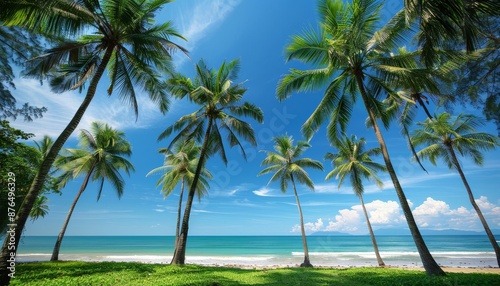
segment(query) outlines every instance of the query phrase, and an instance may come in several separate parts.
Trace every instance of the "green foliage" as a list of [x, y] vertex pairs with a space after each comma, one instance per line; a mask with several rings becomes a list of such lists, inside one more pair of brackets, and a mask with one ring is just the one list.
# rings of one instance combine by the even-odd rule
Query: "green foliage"
[[274, 146], [275, 152], [271, 151], [266, 151], [267, 157], [262, 161], [261, 166], [268, 166], [257, 175], [260, 175], [274, 173], [269, 182], [280, 181], [280, 189], [284, 194], [287, 190], [288, 182], [292, 181], [296, 179], [301, 183], [307, 185], [310, 189], [314, 190], [314, 184], [304, 168], [308, 167], [322, 171], [323, 169], [321, 162], [307, 158], [299, 158], [306, 149], [310, 147], [310, 143], [303, 141], [298, 141], [297, 145], [293, 145], [294, 141], [292, 137], [287, 135], [274, 138], [275, 145]]
[[452, 150], [465, 157], [469, 157], [478, 165], [482, 165], [484, 158], [481, 151], [491, 150], [500, 145], [498, 137], [493, 135], [476, 131], [476, 128], [482, 125], [482, 120], [476, 116], [461, 114], [454, 118], [449, 113], [443, 112], [434, 119], [428, 119], [424, 122], [416, 123], [421, 127], [414, 131], [411, 140], [416, 146], [423, 145], [427, 146], [416, 154], [422, 158], [428, 158], [432, 164], [436, 165], [437, 159], [442, 159], [451, 170], [458, 168], [453, 160]]
[[[189, 100], [200, 106], [197, 111], [183, 116], [160, 134], [159, 140], [166, 138], [173, 133], [178, 132], [167, 148], [170, 148], [180, 140], [189, 140], [194, 139], [200, 142], [205, 140], [204, 136], [208, 129], [208, 154], [219, 153], [223, 162], [227, 163], [224, 141], [228, 142], [230, 147], [239, 146], [245, 159], [246, 155], [240, 137], [254, 146], [256, 142], [254, 131], [250, 124], [238, 118], [240, 116], [249, 117], [260, 123], [263, 123], [263, 111], [255, 105], [248, 102], [241, 102], [247, 89], [243, 86], [245, 82], [235, 83], [240, 66], [239, 60], [233, 60], [228, 63], [224, 62], [218, 69], [209, 69], [202, 59], [196, 66], [196, 78], [192, 80], [180, 74], [175, 75], [167, 81], [168, 90], [178, 98], [188, 97]], [[221, 131], [227, 134], [227, 139], [223, 140]]]
[[[3, 232], [7, 223], [7, 200], [9, 172], [15, 174], [15, 194], [16, 192], [15, 206], [17, 212], [26, 195], [41, 163], [43, 155], [40, 149], [30, 146], [23, 142], [33, 137], [33, 134], [26, 133], [21, 130], [16, 129], [10, 126], [8, 121], [0, 120], [0, 189], [0, 230]], [[49, 177], [45, 184], [42, 194], [52, 191], [57, 192], [54, 183], [54, 178]], [[43, 216], [39, 209], [32, 214], [32, 219], [36, 219], [40, 216]], [[41, 200], [39, 205], [43, 210], [48, 211], [47, 207]], [[41, 199], [43, 195], [37, 198]]]
[[471, 286], [498, 285], [500, 281], [500, 274], [479, 274], [449, 273], [444, 277], [428, 277], [423, 271], [385, 268], [359, 268], [337, 269], [289, 268], [255, 270], [224, 267], [213, 267], [192, 265], [178, 266], [159, 264], [149, 264], [126, 262], [69, 262], [60, 262], [24, 263], [16, 265], [16, 278], [11, 280], [11, 285], [35, 286], [62, 285], [178, 285], [200, 286], [229, 285], [306, 285], [310, 286], [319, 285], [360, 286], [364, 285], [379, 286], [393, 285], [398, 286], [408, 285], [439, 286], [467, 285]]
[[[201, 146], [195, 146], [195, 142], [191, 140], [192, 141], [180, 141], [175, 144], [172, 149], [164, 148], [160, 149], [159, 152], [165, 155], [164, 165], [160, 167], [156, 168], [149, 172], [146, 176], [161, 172], [163, 173], [161, 177], [157, 182], [157, 186], [161, 186], [161, 190], [165, 197], [169, 196], [179, 183], [182, 182], [189, 187], [192, 184], [201, 151]], [[208, 180], [212, 179], [212, 175], [207, 169], [203, 169], [198, 182], [196, 195], [200, 198], [207, 194], [209, 186]]]
[[32, 119], [42, 117], [43, 113], [48, 110], [44, 107], [34, 107], [26, 103], [19, 107], [15, 98], [10, 91], [15, 88], [13, 66], [23, 66], [29, 58], [41, 52], [42, 47], [39, 35], [33, 34], [16, 27], [6, 27], [2, 25], [0, 28], [0, 56], [0, 84], [0, 119], [11, 118], [15, 120], [20, 114], [27, 121], [32, 121]]
[[102, 122], [92, 122], [90, 131], [86, 130], [82, 130], [79, 136], [79, 144], [82, 149], [64, 149], [56, 160], [55, 165], [62, 173], [58, 178], [58, 184], [59, 188], [64, 188], [68, 181], [90, 172], [92, 181], [99, 181], [98, 201], [100, 198], [105, 180], [109, 181], [116, 191], [120, 198], [123, 193], [125, 183], [120, 173], [121, 169], [128, 174], [134, 170], [134, 166], [125, 158], [132, 154], [130, 143], [125, 139], [125, 135], [123, 131], [117, 130]]
[[54, 92], [62, 92], [76, 89], [83, 90], [86, 83], [97, 75], [98, 67], [106, 54], [111, 56], [104, 61], [111, 81], [107, 91], [110, 96], [115, 89], [124, 101], [132, 106], [137, 116], [138, 110], [136, 89], [143, 89], [153, 102], [157, 103], [162, 112], [167, 112], [169, 100], [157, 71], [169, 73], [173, 72], [171, 52], [178, 50], [188, 53], [185, 49], [170, 41], [170, 37], [184, 38], [172, 27], [171, 22], [156, 24], [153, 17], [163, 5], [172, 1], [168, 0], [151, 0], [141, 1], [133, 0], [79, 1], [66, 1], [28, 0], [20, 2], [16, 1], [2, 0], [2, 4], [6, 4], [0, 16], [5, 26], [18, 26], [34, 33], [66, 38], [40, 56], [28, 60], [24, 74], [25, 76], [39, 79], [50, 79], [50, 84]]
[[325, 179], [328, 180], [334, 177], [338, 180], [338, 189], [342, 185], [346, 177], [349, 176], [354, 191], [357, 196], [362, 196], [364, 189], [362, 181], [363, 179], [374, 180], [379, 187], [382, 187], [383, 183], [376, 175], [378, 171], [387, 171], [387, 169], [384, 165], [374, 162], [371, 158], [372, 155], [379, 155], [381, 152], [380, 148], [373, 148], [365, 151], [365, 146], [366, 142], [364, 138], [358, 139], [354, 134], [350, 138], [344, 133], [343, 137], [335, 141], [333, 145], [338, 149], [338, 153], [334, 154], [329, 152], [325, 155], [325, 159], [331, 160], [334, 167], [332, 171], [328, 173]]
[[385, 26], [380, 27], [380, 17], [381, 1], [354, 1], [350, 3], [337, 0], [328, 0], [317, 3], [320, 15], [319, 31], [311, 30], [292, 38], [291, 43], [287, 46], [286, 55], [288, 60], [294, 59], [304, 63], [311, 63], [314, 69], [302, 70], [293, 69], [278, 82], [277, 96], [280, 101], [286, 99], [295, 91], [308, 91], [324, 88], [324, 95], [318, 106], [302, 126], [302, 130], [306, 138], [310, 139], [324, 122], [328, 120], [327, 136], [331, 141], [341, 136], [341, 132], [345, 131], [352, 116], [354, 106], [361, 93], [366, 93], [368, 109], [387, 127], [396, 114], [387, 111], [388, 104], [383, 100], [388, 98], [398, 102], [411, 100], [404, 94], [396, 91], [407, 86], [417, 91], [424, 90], [436, 91], [436, 83], [429, 75], [429, 70], [416, 65], [417, 54], [398, 48], [406, 43], [406, 26], [403, 12], [398, 12]]

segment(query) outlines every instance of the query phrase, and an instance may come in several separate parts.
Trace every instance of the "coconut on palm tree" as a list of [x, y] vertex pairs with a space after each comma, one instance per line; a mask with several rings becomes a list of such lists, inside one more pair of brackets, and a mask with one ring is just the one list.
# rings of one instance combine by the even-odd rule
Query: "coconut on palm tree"
[[[198, 164], [201, 146], [196, 145], [192, 139], [188, 141], [180, 141], [175, 144], [174, 145], [172, 150], [168, 148], [162, 148], [158, 151], [165, 155], [164, 165], [150, 171], [146, 176], [161, 172], [163, 173], [161, 177], [157, 182], [157, 186], [161, 186], [161, 190], [165, 197], [169, 196], [179, 183], [180, 181], [181, 185], [179, 196], [177, 219], [175, 235], [175, 246], [180, 234], [180, 228], [182, 205], [184, 190], [186, 185], [190, 186], [194, 178], [196, 168]], [[199, 199], [208, 193], [209, 184], [208, 180], [212, 180], [212, 175], [205, 167], [201, 172], [196, 190], [196, 194]]]
[[242, 116], [251, 118], [260, 123], [263, 122], [263, 111], [255, 105], [248, 102], [241, 102], [247, 89], [243, 87], [243, 82], [235, 83], [239, 69], [239, 60], [233, 60], [228, 63], [224, 62], [218, 69], [209, 69], [202, 59], [196, 66], [196, 77], [192, 80], [182, 75], [177, 74], [167, 81], [168, 90], [175, 96], [179, 98], [186, 98], [201, 107], [194, 112], [183, 116], [160, 134], [159, 140], [166, 138], [173, 133], [177, 133], [168, 148], [180, 140], [196, 140], [202, 143], [199, 159], [189, 190], [179, 237], [171, 264], [184, 264], [190, 214], [193, 200], [205, 163], [208, 157], [218, 152], [223, 162], [227, 165], [227, 160], [222, 133], [226, 134], [226, 139], [230, 147], [239, 146], [245, 160], [246, 156], [241, 140], [242, 139], [256, 146], [255, 134], [250, 124], [238, 118]]
[[353, 190], [360, 200], [376, 256], [379, 266], [385, 266], [379, 252], [378, 247], [364, 202], [363, 197], [364, 190], [363, 179], [374, 180], [379, 187], [383, 186], [382, 181], [377, 176], [377, 171], [388, 171], [385, 166], [375, 162], [370, 157], [381, 153], [380, 148], [373, 148], [365, 151], [365, 146], [366, 142], [364, 138], [358, 139], [354, 134], [350, 138], [345, 135], [338, 140], [334, 141], [333, 146], [338, 149], [338, 153], [332, 153], [328, 152], [325, 156], [325, 159], [331, 160], [334, 169], [326, 175], [325, 181], [335, 177], [338, 181], [338, 189], [342, 185], [347, 176], [349, 176]]
[[387, 106], [382, 100], [388, 97], [398, 97], [398, 93], [391, 88], [405, 82], [414, 81], [423, 87], [430, 84], [427, 70], [408, 67], [404, 64], [414, 56], [394, 53], [405, 38], [403, 32], [406, 28], [403, 13], [399, 13], [380, 29], [380, 16], [381, 2], [376, 0], [354, 0], [350, 3], [337, 0], [325, 0], [318, 3], [321, 24], [317, 31], [312, 29], [301, 35], [294, 36], [286, 51], [288, 60], [296, 59], [315, 66], [314, 69], [307, 70], [291, 69], [290, 73], [280, 80], [277, 90], [277, 96], [282, 101], [295, 91], [307, 91], [327, 86], [323, 97], [318, 106], [302, 127], [306, 138], [310, 138], [327, 119], [330, 123], [327, 128], [327, 135], [331, 140], [340, 137], [340, 131], [345, 131], [350, 120], [355, 102], [360, 98], [368, 114], [370, 124], [380, 145], [382, 155], [416, 246], [425, 269], [428, 275], [445, 275], [430, 253], [414, 219], [412, 212], [391, 161], [388, 150], [379, 125], [379, 119], [387, 128], [392, 118], [390, 113], [385, 113]]
[[[172, 23], [155, 24], [154, 16], [164, 5], [172, 0], [102, 0], [98, 1], [88, 0], [31, 0], [21, 1], [1, 0], [2, 11], [0, 18], [2, 25], [17, 26], [39, 33], [60, 36], [67, 40], [29, 62], [31, 68], [26, 72], [27, 76], [42, 77], [56, 75], [50, 82], [56, 92], [60, 92], [72, 89], [83, 90], [84, 84], [88, 82], [84, 99], [73, 117], [56, 140], [40, 167], [37, 175], [16, 217], [15, 239], [16, 249], [30, 211], [43, 186], [44, 182], [57, 155], [66, 141], [76, 128], [97, 91], [97, 86], [107, 69], [111, 83], [107, 90], [109, 96], [116, 90], [124, 101], [131, 104], [137, 116], [138, 110], [136, 88], [145, 92], [160, 108], [161, 112], [166, 112], [169, 105], [168, 96], [161, 83], [160, 72], [172, 71], [171, 53], [176, 50], [186, 51], [169, 39], [173, 37], [182, 38], [172, 27]], [[6, 262], [9, 257], [7, 238], [3, 244], [0, 264], [1, 284], [8, 284], [10, 280]]]
[[293, 145], [293, 138], [289, 136], [274, 137], [274, 151], [266, 151], [267, 157], [262, 161], [261, 166], [268, 166], [257, 175], [274, 173], [269, 182], [279, 181], [281, 190], [284, 194], [287, 190], [288, 184], [291, 181], [299, 213], [302, 239], [304, 251], [304, 262], [299, 266], [304, 267], [313, 267], [310, 261], [305, 230], [302, 211], [296, 187], [295, 180], [306, 185], [312, 190], [314, 190], [314, 184], [304, 168], [311, 168], [323, 171], [321, 162], [307, 158], [300, 158], [304, 151], [311, 146], [309, 143], [304, 141], [298, 141], [297, 145]]
[[63, 149], [62, 153], [56, 160], [55, 165], [62, 173], [59, 177], [59, 187], [63, 188], [68, 181], [84, 175], [83, 182], [69, 210], [55, 244], [51, 258], [51, 261], [57, 261], [61, 244], [72, 214], [77, 203], [90, 181], [98, 181], [99, 185], [97, 200], [99, 200], [102, 192], [105, 180], [109, 181], [115, 190], [119, 198], [123, 195], [124, 181], [119, 171], [123, 171], [128, 174], [135, 169], [133, 166], [125, 157], [131, 156], [131, 145], [124, 137], [124, 132], [112, 128], [108, 125], [100, 122], [93, 122], [91, 125], [91, 130], [82, 130], [79, 137], [81, 149]]
[[457, 154], [466, 157], [470, 157], [475, 164], [479, 165], [483, 164], [484, 158], [481, 151], [491, 150], [500, 145], [498, 137], [494, 135], [475, 131], [482, 123], [477, 116], [460, 114], [455, 119], [449, 113], [443, 112], [434, 119], [429, 119], [417, 124], [421, 127], [414, 131], [411, 138], [415, 145], [428, 145], [416, 154], [425, 159], [429, 159], [434, 166], [439, 158], [444, 161], [448, 168], [456, 170], [459, 174], [466, 189], [470, 201], [478, 216], [493, 247], [497, 260], [498, 265], [500, 266], [500, 248], [485, 218], [475, 200], [470, 186], [461, 167]]

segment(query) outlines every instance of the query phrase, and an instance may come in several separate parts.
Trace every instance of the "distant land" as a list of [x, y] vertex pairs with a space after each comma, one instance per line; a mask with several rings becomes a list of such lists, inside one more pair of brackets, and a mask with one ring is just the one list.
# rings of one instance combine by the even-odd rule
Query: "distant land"
[[[439, 230], [432, 230], [424, 229], [420, 231], [423, 236], [430, 235], [486, 235], [485, 231], [471, 231], [451, 229]], [[387, 229], [382, 229], [374, 230], [375, 235], [407, 235], [411, 235], [409, 229], [385, 228]], [[321, 231], [310, 234], [313, 236], [349, 236], [353, 234], [331, 231]], [[500, 240], [500, 229], [493, 229], [492, 231], [496, 238]], [[360, 235], [369, 235], [367, 233]]]

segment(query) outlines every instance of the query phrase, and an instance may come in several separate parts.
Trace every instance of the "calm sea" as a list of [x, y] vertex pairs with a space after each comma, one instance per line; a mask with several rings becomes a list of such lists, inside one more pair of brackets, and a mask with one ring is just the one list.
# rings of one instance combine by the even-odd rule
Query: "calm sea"
[[[302, 240], [300, 236], [193, 236], [188, 238], [186, 263], [225, 265], [229, 264], [266, 266], [275, 265], [292, 265], [301, 264], [303, 257]], [[174, 237], [162, 236], [66, 236], [63, 241], [60, 253], [60, 260], [109, 261], [135, 261], [157, 263], [169, 263], [173, 252]], [[495, 265], [495, 257], [487, 236], [465, 235], [435, 235], [424, 237], [427, 245], [437, 262], [445, 266], [487, 267]], [[375, 257], [369, 236], [309, 236], [307, 240], [312, 264], [331, 266], [351, 266], [376, 265]], [[411, 236], [378, 236], [377, 240], [382, 257], [387, 265], [420, 266], [420, 260]], [[49, 260], [56, 238], [51, 236], [28, 236], [22, 238], [18, 253], [18, 261], [38, 261]]]

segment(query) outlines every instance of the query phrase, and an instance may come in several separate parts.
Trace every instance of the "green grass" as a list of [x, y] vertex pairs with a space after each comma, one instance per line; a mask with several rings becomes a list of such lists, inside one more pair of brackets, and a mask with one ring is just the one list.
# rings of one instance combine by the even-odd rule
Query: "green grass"
[[382, 268], [317, 269], [289, 268], [266, 270], [248, 270], [224, 267], [210, 267], [193, 265], [175, 266], [156, 264], [147, 264], [127, 262], [87, 262], [69, 261], [67, 262], [53, 262], [19, 263], [16, 268], [16, 278], [11, 280], [11, 285], [56, 285], [60, 286], [65, 285], [213, 285], [330, 285], [344, 285], [348, 286], [365, 285], [447, 285], [451, 286], [492, 285], [500, 285], [500, 274], [473, 274], [451, 273], [444, 277], [428, 277], [423, 271]]

